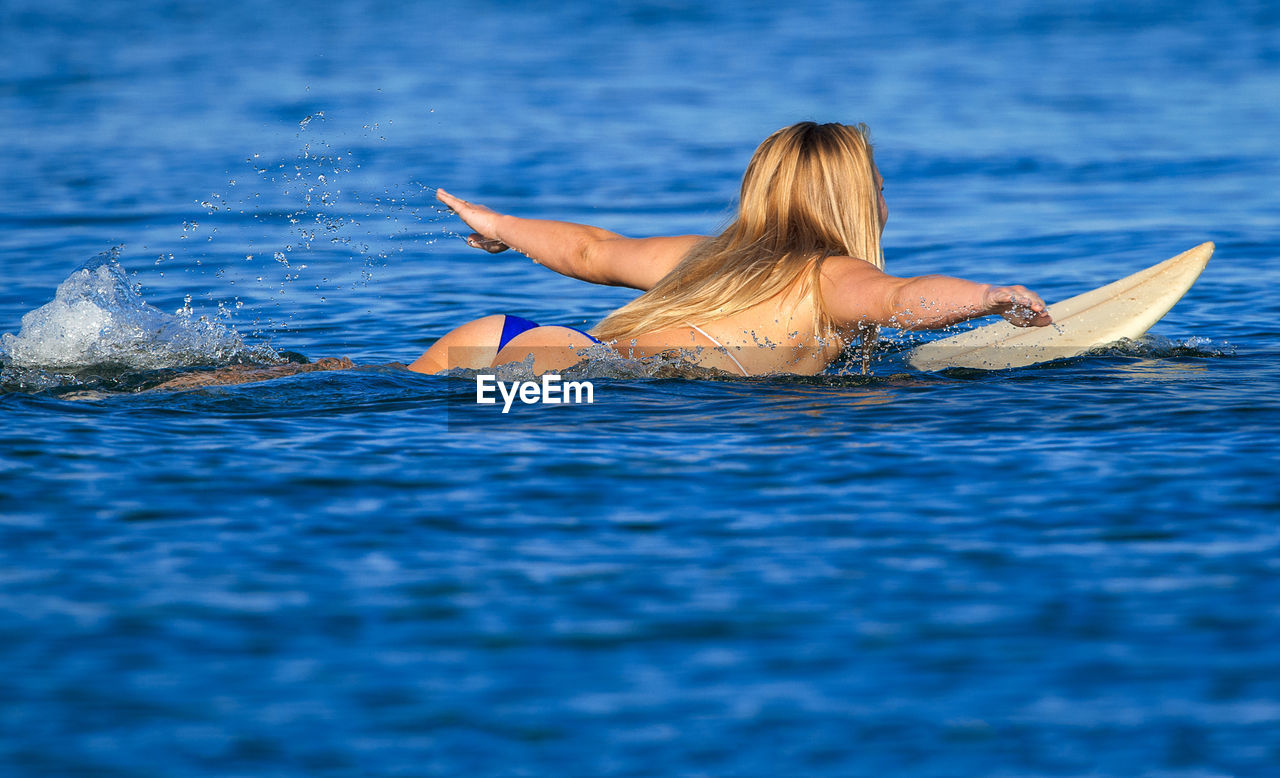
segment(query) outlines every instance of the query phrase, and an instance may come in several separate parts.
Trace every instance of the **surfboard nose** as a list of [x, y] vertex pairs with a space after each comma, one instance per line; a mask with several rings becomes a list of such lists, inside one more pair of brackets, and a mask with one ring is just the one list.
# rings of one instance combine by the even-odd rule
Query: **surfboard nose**
[[1053, 304], [1048, 309], [1057, 326], [1038, 328], [1018, 328], [1002, 321], [919, 346], [908, 356], [908, 363], [917, 369], [934, 370], [950, 367], [967, 367], [983, 369], [1007, 369], [1072, 356], [1123, 338], [1136, 339], [1163, 317], [1190, 288], [1204, 269], [1215, 248], [1213, 242], [1206, 242], [1164, 261], [1102, 287]]
[[1211, 241], [1207, 241], [1183, 253], [1179, 258], [1184, 257], [1190, 258], [1194, 257], [1195, 260], [1200, 262], [1202, 267], [1206, 264], [1216, 249], [1216, 244]]

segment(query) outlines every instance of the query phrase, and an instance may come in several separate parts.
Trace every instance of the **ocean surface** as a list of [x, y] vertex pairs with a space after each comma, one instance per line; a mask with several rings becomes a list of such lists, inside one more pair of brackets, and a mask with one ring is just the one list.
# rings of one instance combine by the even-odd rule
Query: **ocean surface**
[[[780, 776], [1280, 776], [1280, 265], [1280, 13], [1268, 2], [778, 2], [434, 3], [88, 2], [5, 0], [0, 14], [0, 576], [0, 776]], [[920, 373], [905, 366], [905, 348], [926, 336], [889, 333], [868, 377], [844, 360], [820, 377], [688, 378], [592, 363], [593, 405], [477, 407], [470, 378], [416, 375], [401, 368], [456, 324], [493, 312], [588, 327], [635, 293], [564, 279], [514, 253], [491, 256], [465, 247], [462, 223], [432, 205], [436, 186], [516, 215], [583, 221], [634, 236], [714, 232], [726, 223], [750, 152], [773, 129], [804, 119], [869, 123], [886, 183], [888, 271], [1026, 284], [1051, 301], [1078, 294], [1212, 239], [1218, 250], [1199, 282], [1146, 338], [1077, 358], [1016, 370]], [[136, 391], [194, 369], [299, 358], [350, 357], [357, 369], [177, 392]]]

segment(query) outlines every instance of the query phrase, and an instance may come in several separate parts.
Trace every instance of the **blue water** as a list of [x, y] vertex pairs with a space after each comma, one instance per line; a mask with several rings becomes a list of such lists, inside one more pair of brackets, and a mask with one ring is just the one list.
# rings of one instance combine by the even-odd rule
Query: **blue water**
[[[46, 365], [5, 362], [0, 402], [0, 774], [25, 776], [626, 775], [1280, 775], [1280, 413], [1277, 335], [1280, 240], [1280, 16], [1270, 3], [1001, 2], [961, 8], [945, 3], [382, 3], [95, 3], [11, 0], [0, 9], [0, 331], [12, 334], [66, 282], [103, 305], [49, 326], [80, 326], [80, 351], [40, 340]], [[725, 222], [750, 151], [770, 131], [802, 119], [870, 123], [892, 215], [884, 237], [889, 271], [1027, 284], [1051, 300], [1074, 295], [1212, 239], [1218, 251], [1200, 281], [1145, 341], [1062, 362], [1005, 372], [913, 373], [893, 336], [869, 376], [708, 380], [599, 373], [594, 404], [479, 413], [472, 382], [399, 369], [455, 324], [493, 311], [588, 326], [634, 294], [561, 278], [521, 257], [470, 251], [431, 201], [436, 186], [520, 215], [587, 221], [634, 236], [713, 231]], [[123, 391], [191, 367], [263, 358], [283, 350], [352, 358], [361, 368], [173, 394]], [[74, 275], [81, 264], [117, 246], [128, 281]]]

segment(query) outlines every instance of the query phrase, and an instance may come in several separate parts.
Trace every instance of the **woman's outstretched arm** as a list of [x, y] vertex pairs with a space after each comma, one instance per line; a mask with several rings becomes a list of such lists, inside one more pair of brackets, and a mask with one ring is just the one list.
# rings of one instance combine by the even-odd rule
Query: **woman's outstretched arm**
[[561, 274], [593, 283], [648, 290], [705, 236], [686, 236], [631, 239], [601, 228], [568, 222], [521, 218], [496, 212], [482, 205], [467, 202], [439, 188], [437, 198], [451, 209], [475, 231], [467, 239], [467, 244], [494, 254], [512, 248]]
[[887, 275], [869, 263], [848, 257], [830, 258], [824, 263], [822, 281], [823, 300], [832, 316], [843, 326], [854, 326], [860, 323], [873, 324], [908, 330], [940, 328], [982, 316], [998, 314], [1017, 326], [1044, 326], [1053, 323], [1044, 302], [1038, 295], [1022, 286], [998, 286], [938, 275], [901, 278]]

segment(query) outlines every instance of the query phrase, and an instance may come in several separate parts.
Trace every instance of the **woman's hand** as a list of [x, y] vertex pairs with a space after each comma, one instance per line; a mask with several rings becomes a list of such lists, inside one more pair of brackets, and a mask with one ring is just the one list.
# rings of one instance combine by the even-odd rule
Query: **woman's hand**
[[1046, 309], [1044, 301], [1036, 294], [1019, 285], [1013, 286], [990, 286], [983, 295], [984, 308], [989, 313], [997, 313], [1014, 325], [1020, 327], [1045, 326], [1052, 323], [1052, 318]]
[[437, 189], [436, 198], [452, 210], [469, 226], [475, 231], [466, 238], [467, 245], [493, 253], [498, 253], [508, 250], [509, 246], [497, 238], [496, 222], [500, 214], [482, 205], [470, 203], [454, 196], [442, 189]]

